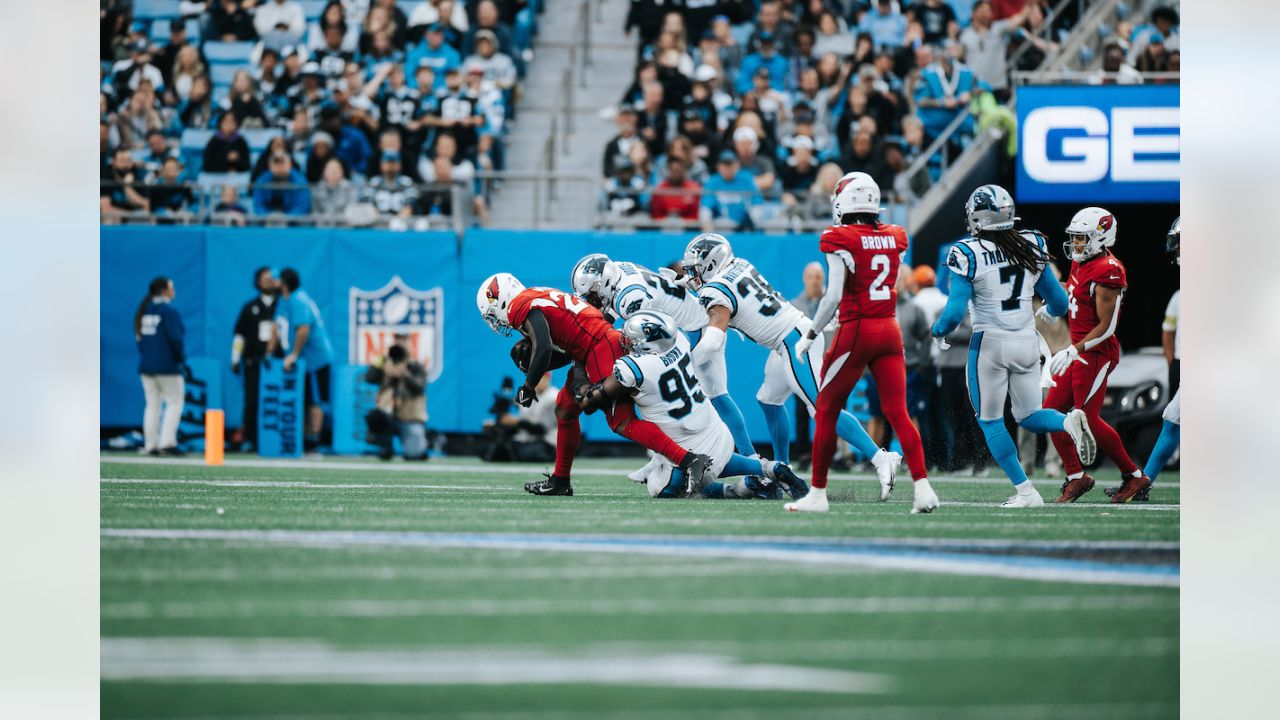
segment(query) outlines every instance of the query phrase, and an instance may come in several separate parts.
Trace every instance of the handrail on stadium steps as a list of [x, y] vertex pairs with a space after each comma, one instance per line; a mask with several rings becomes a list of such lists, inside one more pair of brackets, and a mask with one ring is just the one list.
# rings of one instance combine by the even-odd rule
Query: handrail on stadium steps
[[[1033, 72], [1020, 71], [1012, 73], [1012, 79], [1015, 85], [1057, 85], [1090, 84], [1096, 80], [1113, 81], [1121, 79], [1121, 73], [1099, 72], [1095, 70], [1075, 70], [1065, 69], [1040, 72]], [[1163, 72], [1139, 72], [1144, 82], [1158, 83], [1167, 82], [1174, 84], [1180, 83], [1180, 72], [1161, 71]]]

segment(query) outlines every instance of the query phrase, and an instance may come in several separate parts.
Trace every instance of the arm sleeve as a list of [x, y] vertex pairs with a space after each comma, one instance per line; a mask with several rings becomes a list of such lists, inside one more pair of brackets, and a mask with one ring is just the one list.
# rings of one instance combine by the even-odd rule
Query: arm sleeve
[[1043, 298], [1051, 314], [1057, 317], [1065, 315], [1068, 309], [1069, 301], [1065, 291], [1054, 275], [1046, 268], [1037, 281], [1035, 288], [1036, 292]]
[[[846, 281], [846, 257], [835, 253], [826, 253], [828, 269], [827, 287], [814, 315], [812, 331], [815, 335], [823, 330], [830, 321], [838, 308]], [[847, 262], [851, 263], [853, 258], [849, 257]]]
[[530, 352], [529, 369], [526, 375], [525, 383], [529, 384], [529, 379], [539, 379], [549, 370], [552, 353], [552, 345], [548, 323], [542, 312], [538, 310], [534, 310], [529, 313], [525, 322], [529, 327], [531, 334], [532, 347]]
[[972, 283], [964, 276], [957, 273], [951, 279], [951, 292], [948, 297], [947, 304], [932, 328], [932, 335], [937, 336], [944, 336], [955, 330], [964, 319], [972, 293]]
[[737, 313], [737, 301], [731, 290], [720, 281], [712, 281], [698, 290], [698, 299], [705, 310], [717, 306], [724, 307], [730, 311], [731, 317]]

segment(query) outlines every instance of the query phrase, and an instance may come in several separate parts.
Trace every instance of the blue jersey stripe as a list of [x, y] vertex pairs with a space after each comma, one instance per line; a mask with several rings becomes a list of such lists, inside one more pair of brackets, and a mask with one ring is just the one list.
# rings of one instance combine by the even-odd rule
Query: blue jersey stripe
[[957, 247], [967, 255], [969, 261], [966, 276], [970, 280], [974, 279], [976, 271], [976, 256], [972, 249], [965, 243], [958, 243]]
[[638, 387], [644, 383], [643, 375], [639, 368], [637, 363], [629, 357], [624, 356], [620, 359], [630, 368], [637, 380], [636, 385]]
[[738, 305], [737, 300], [733, 292], [725, 285], [719, 282], [713, 282], [705, 285], [704, 288], [714, 288], [726, 296], [732, 304], [731, 313], [731, 317], [736, 316], [736, 312], [738, 311]]
[[967, 367], [967, 376], [970, 398], [976, 417], [980, 417], [980, 408], [981, 404], [977, 365], [979, 356], [982, 339], [984, 333], [980, 331], [973, 334], [970, 344]]
[[626, 293], [635, 288], [639, 288], [645, 293], [646, 297], [652, 297], [644, 286], [639, 284], [633, 284], [628, 286], [627, 286], [617, 293], [615, 295], [614, 308], [615, 312], [619, 317], [623, 317], [622, 309], [620, 304], [622, 299]]

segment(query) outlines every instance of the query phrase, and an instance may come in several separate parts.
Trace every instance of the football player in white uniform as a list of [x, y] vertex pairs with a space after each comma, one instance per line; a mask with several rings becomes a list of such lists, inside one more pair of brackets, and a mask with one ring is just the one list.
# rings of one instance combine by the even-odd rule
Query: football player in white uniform
[[692, 358], [690, 341], [671, 317], [656, 311], [639, 309], [624, 324], [622, 332], [629, 354], [615, 361], [613, 375], [585, 390], [579, 402], [587, 412], [606, 406], [617, 398], [629, 394], [646, 419], [661, 428], [683, 446], [711, 458], [710, 475], [715, 477], [752, 476], [734, 483], [709, 482], [700, 486], [664, 458], [646, 475], [645, 482], [652, 497], [687, 497], [699, 492], [707, 498], [736, 498], [769, 497], [774, 483], [794, 499], [808, 494], [808, 487], [785, 463], [746, 457], [734, 452], [734, 440], [726, 425], [708, 402]]
[[1083, 411], [1077, 408], [1066, 414], [1042, 407], [1040, 380], [1041, 341], [1035, 329], [1031, 298], [1038, 292], [1045, 301], [1040, 313], [1050, 317], [1060, 317], [1068, 311], [1068, 298], [1059, 281], [1044, 269], [1050, 260], [1044, 236], [1033, 230], [1017, 230], [1014, 203], [1007, 191], [997, 185], [985, 185], [974, 190], [965, 205], [969, 237], [955, 244], [949, 252], [947, 266], [952, 274], [948, 303], [931, 330], [940, 349], [949, 348], [944, 336], [955, 329], [969, 310], [974, 332], [970, 345], [967, 372], [970, 399], [992, 455], [1005, 471], [1017, 492], [1001, 505], [1008, 508], [1043, 507], [1043, 499], [1027, 477], [1019, 461], [1015, 445], [1004, 424], [1005, 397], [1012, 396], [1012, 413], [1020, 426], [1035, 433], [1068, 432], [1084, 463], [1092, 462], [1097, 447]]
[[[674, 272], [665, 267], [656, 273], [636, 263], [614, 261], [604, 254], [595, 253], [578, 260], [571, 274], [571, 285], [574, 293], [602, 311], [608, 319], [625, 321], [641, 310], [654, 310], [669, 316], [686, 335], [693, 346], [697, 347], [707, 322], [707, 314], [699, 302], [696, 293], [679, 282]], [[741, 409], [728, 393], [724, 355], [722, 347], [718, 352], [701, 354], [697, 371], [705, 394], [732, 434], [738, 452], [748, 457], [756, 456]], [[629, 476], [634, 480], [641, 483], [661, 460], [656, 453], [651, 453], [650, 463]]]
[[[771, 350], [764, 368], [764, 379], [756, 399], [765, 414], [776, 459], [788, 463], [791, 422], [785, 403], [792, 394], [804, 402], [811, 416], [815, 415], [818, 390], [817, 378], [821, 376], [825, 343], [822, 334], [818, 334], [804, 354], [807, 361], [797, 359], [794, 348], [810, 329], [813, 322], [778, 293], [749, 261], [735, 257], [727, 239], [717, 233], [702, 233], [687, 245], [682, 263], [690, 282], [694, 284], [709, 319], [701, 340], [694, 350], [695, 360], [704, 353], [718, 353], [724, 349], [727, 328], [732, 327], [749, 339]], [[892, 486], [901, 455], [879, 448], [854, 417], [843, 410], [837, 422], [837, 435], [851, 444], [875, 465], [881, 486]]]

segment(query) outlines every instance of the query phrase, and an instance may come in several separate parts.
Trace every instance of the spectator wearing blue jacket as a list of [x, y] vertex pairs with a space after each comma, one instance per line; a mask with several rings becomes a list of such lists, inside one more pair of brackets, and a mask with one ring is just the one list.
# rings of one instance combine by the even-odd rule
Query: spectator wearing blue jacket
[[185, 361], [184, 328], [180, 315], [170, 304], [176, 293], [172, 280], [164, 276], [153, 279], [135, 314], [133, 327], [140, 356], [139, 371], [145, 397], [145, 406], [143, 422], [144, 438], [144, 452], [153, 455], [182, 455], [177, 446], [177, 433], [183, 410], [185, 390], [182, 368]]
[[296, 216], [309, 214], [311, 209], [311, 195], [305, 176], [292, 166], [292, 158], [285, 152], [277, 151], [271, 156], [268, 166], [268, 170], [254, 179], [253, 204], [255, 214], [260, 215], [280, 214]]
[[893, 0], [877, 0], [876, 4], [863, 15], [858, 26], [858, 31], [870, 34], [876, 49], [887, 47], [896, 48], [903, 45], [908, 24], [907, 20]]
[[749, 229], [754, 225], [748, 212], [751, 204], [762, 203], [763, 199], [750, 172], [742, 171], [737, 157], [732, 150], [725, 150], [718, 156], [717, 173], [711, 176], [704, 185], [701, 202], [704, 219], [727, 219], [732, 222], [736, 231]]
[[[937, 138], [959, 114], [969, 114], [968, 106], [976, 89], [976, 82], [973, 72], [968, 66], [953, 59], [947, 50], [939, 50], [934, 53], [935, 60], [923, 70], [914, 90], [914, 94], [919, 116], [925, 127], [926, 135]], [[965, 135], [973, 135], [973, 120], [970, 116], [961, 126], [960, 132]]]
[[324, 422], [324, 405], [330, 402], [330, 368], [333, 353], [331, 343], [321, 314], [315, 303], [301, 287], [300, 275], [294, 268], [285, 268], [279, 274], [280, 299], [276, 304], [275, 329], [268, 353], [273, 355], [277, 346], [284, 351], [283, 365], [286, 372], [291, 372], [300, 358], [305, 361], [306, 369], [304, 392], [307, 417], [303, 444], [310, 453], [317, 449]]
[[368, 139], [364, 133], [344, 121], [341, 108], [336, 102], [326, 101], [320, 108], [320, 128], [334, 139], [334, 155], [339, 158], [350, 171], [362, 175], [370, 167], [373, 151]]
[[738, 94], [744, 94], [753, 88], [753, 78], [757, 70], [763, 67], [769, 70], [770, 86], [779, 91], [787, 91], [786, 84], [789, 66], [788, 60], [778, 52], [776, 38], [770, 32], [761, 32], [756, 36], [760, 44], [758, 50], [745, 56], [742, 60], [737, 81]]
[[445, 42], [444, 23], [436, 22], [427, 26], [423, 40], [408, 50], [405, 62], [405, 76], [409, 81], [409, 85], [416, 88], [417, 79], [417, 68], [424, 65], [432, 68], [434, 83], [432, 88], [417, 88], [424, 95], [444, 87], [444, 80], [447, 70], [461, 66], [463, 60], [457, 50]]

